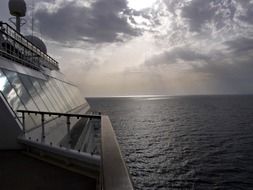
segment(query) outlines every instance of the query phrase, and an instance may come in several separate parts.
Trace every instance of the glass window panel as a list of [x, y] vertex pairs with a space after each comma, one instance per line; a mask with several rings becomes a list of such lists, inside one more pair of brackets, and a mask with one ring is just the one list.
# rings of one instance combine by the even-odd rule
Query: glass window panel
[[67, 104], [65, 104], [61, 94], [59, 94], [59, 91], [54, 83], [53, 83], [51, 78], [49, 78], [48, 81], [48, 85], [51, 86], [51, 89], [54, 94], [54, 95], [57, 99], [57, 100], [59, 103], [61, 107], [61, 112], [67, 112], [68, 110], [68, 109], [66, 105]]
[[69, 94], [68, 94], [63, 86], [62, 82], [58, 80], [55, 79], [55, 81], [57, 84], [61, 92], [68, 103], [69, 107], [69, 111], [70, 110], [74, 108], [74, 106], [72, 102], [70, 96], [69, 98]]
[[[1, 78], [0, 76], [2, 82], [5, 82], [5, 84], [1, 85], [2, 91], [3, 94], [14, 111], [16, 112], [17, 116], [20, 117], [21, 115], [22, 114], [15, 111], [20, 110], [28, 110], [22, 101], [22, 100], [17, 93], [16, 89], [14, 89], [12, 84], [11, 84], [9, 80], [3, 72], [0, 72]], [[27, 128], [31, 128], [35, 126], [36, 126], [36, 122], [34, 120], [31, 116], [29, 116], [26, 118], [26, 122]]]
[[71, 109], [74, 109], [75, 107], [74, 103], [71, 97], [68, 92], [65, 88], [63, 83], [65, 82], [59, 81], [58, 80], [59, 85], [64, 93], [65, 96], [68, 101], [70, 106], [71, 106]]
[[[23, 85], [19, 78], [18, 74], [15, 72], [4, 70], [5, 75], [6, 73], [7, 78], [16, 92], [19, 97], [26, 108], [26, 109], [31, 110], [38, 111], [38, 107], [37, 106], [32, 98], [29, 93]], [[33, 122], [29, 122], [29, 128], [35, 127], [35, 126], [39, 124], [39, 122], [37, 119], [37, 117], [33, 117], [31, 114], [30, 116], [34, 122], [34, 125], [32, 124]], [[30, 120], [29, 117], [28, 120]]]
[[59, 88], [61, 87], [57, 84], [56, 79], [52, 78], [51, 77], [51, 82], [52, 84], [55, 88], [58, 94], [61, 98], [63, 102], [62, 103], [64, 104], [65, 108], [65, 112], [69, 111], [71, 108], [71, 107], [66, 97], [65, 93], [62, 88]]
[[0, 90], [3, 94], [6, 99], [14, 111], [19, 110], [17, 109], [24, 110], [25, 108], [23, 104], [17, 95], [15, 91], [10, 84], [6, 77], [0, 69]]
[[4, 72], [6, 75], [9, 81], [13, 87], [16, 91], [16, 92], [27, 109], [30, 110], [38, 111], [38, 109], [36, 105], [31, 97], [21, 82], [17, 74], [17, 73], [10, 71], [5, 70]]
[[41, 124], [40, 123], [41, 119], [37, 116], [39, 115], [32, 114], [29, 114], [25, 113], [25, 127], [26, 131], [31, 129]]
[[50, 112], [55, 112], [58, 110], [55, 107], [55, 106], [50, 100], [47, 95], [41, 87], [37, 79], [36, 79], [32, 77], [28, 78], [30, 79], [33, 85], [37, 91], [38, 93], [41, 97], [44, 102], [48, 108]]
[[70, 95], [66, 89], [65, 88], [63, 84], [62, 83], [62, 87], [65, 91], [65, 93], [68, 99], [71, 106], [71, 110], [75, 108], [76, 106], [76, 104], [74, 100]]
[[60, 112], [64, 112], [65, 110], [64, 106], [61, 100], [61, 99], [57, 93], [57, 92], [53, 86], [52, 85], [49, 79], [48, 79], [46, 83], [47, 86], [50, 91], [50, 92], [55, 100], [56, 100], [58, 106], [60, 110], [58, 111]]
[[55, 98], [56, 98], [53, 93], [50, 86], [47, 84], [47, 81], [39, 80], [39, 83], [41, 87], [47, 95], [50, 100], [56, 109], [56, 112], [61, 112], [61, 107], [60, 107], [58, 102], [57, 102]]
[[76, 106], [77, 105], [73, 96], [69, 91], [67, 87], [69, 84], [65, 84], [67, 83], [61, 81], [61, 84], [65, 91], [68, 96], [71, 103], [72, 108], [73, 110]]
[[64, 83], [65, 87], [65, 89], [69, 92], [70, 96], [74, 103], [74, 108], [78, 106], [78, 102], [75, 97], [72, 90], [72, 85], [68, 84], [69, 83]]
[[[32, 83], [31, 80], [28, 79], [32, 77], [26, 76], [28, 75], [19, 74], [20, 79], [27, 90], [32, 97], [35, 103], [41, 112], [42, 111], [46, 111], [46, 112], [50, 111], [42, 99], [40, 95], [35, 88]], [[47, 115], [45, 115], [45, 119], [46, 121], [52, 119], [52, 117], [50, 117]], [[39, 118], [35, 115], [34, 115], [31, 117], [36, 117], [36, 120], [41, 119]]]
[[20, 74], [19, 75], [19, 76], [23, 84], [26, 88], [29, 93], [32, 97], [34, 99], [35, 103], [40, 111], [49, 111], [49, 110], [46, 106], [42, 100], [40, 96], [37, 92], [33, 85], [29, 79], [28, 76]]

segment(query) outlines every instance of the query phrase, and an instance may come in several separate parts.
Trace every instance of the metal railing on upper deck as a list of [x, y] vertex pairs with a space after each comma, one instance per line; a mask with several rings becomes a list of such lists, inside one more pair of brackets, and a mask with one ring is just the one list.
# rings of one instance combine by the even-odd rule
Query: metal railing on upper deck
[[5, 55], [4, 54], [4, 53], [8, 55], [6, 58], [11, 58], [26, 65], [27, 66], [34, 68], [34, 69], [39, 68], [40, 65], [43, 65], [51, 69], [59, 70], [59, 66], [58, 62], [48, 55], [42, 51], [28, 40], [21, 34], [16, 31], [16, 30], [6, 23], [0, 21], [0, 46], [1, 54]]

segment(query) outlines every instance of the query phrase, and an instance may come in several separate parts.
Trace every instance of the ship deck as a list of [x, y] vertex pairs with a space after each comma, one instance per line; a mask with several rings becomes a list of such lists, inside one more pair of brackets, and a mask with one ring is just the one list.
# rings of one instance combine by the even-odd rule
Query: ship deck
[[38, 189], [53, 190], [58, 189], [65, 190], [94, 189], [96, 189], [96, 180], [67, 170], [33, 158], [26, 155], [21, 151], [0, 151], [0, 189], [4, 189], [23, 190], [21, 189], [30, 190]]

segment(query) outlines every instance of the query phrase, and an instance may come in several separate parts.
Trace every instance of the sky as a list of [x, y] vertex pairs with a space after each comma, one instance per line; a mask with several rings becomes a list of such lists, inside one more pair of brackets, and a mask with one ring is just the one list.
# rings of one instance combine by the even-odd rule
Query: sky
[[[61, 70], [70, 80], [79, 85], [84, 96], [119, 96], [142, 95], [181, 95], [204, 94], [253, 94], [253, 0], [183, 0], [179, 1], [173, 0], [26, 0], [28, 12], [25, 18], [27, 22], [22, 31], [24, 35], [34, 34], [43, 39], [47, 46], [49, 55], [59, 61]], [[8, 0], [0, 0], [0, 19], [7, 22], [9, 17], [8, 8]], [[32, 20], [34, 20], [32, 32]]]

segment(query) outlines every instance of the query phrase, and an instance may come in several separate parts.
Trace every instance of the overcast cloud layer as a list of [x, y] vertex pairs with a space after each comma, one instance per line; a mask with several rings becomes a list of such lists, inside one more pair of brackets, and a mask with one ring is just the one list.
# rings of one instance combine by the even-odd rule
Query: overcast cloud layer
[[[179, 94], [204, 94], [253, 93], [253, 1], [249, 0], [184, 0], [180, 1], [170, 0], [159, 0], [151, 7], [139, 10], [128, 6], [128, 0], [64, 0], [44, 1], [36, 1], [34, 14], [36, 34], [40, 35], [48, 44], [49, 52], [60, 61], [63, 72], [82, 87], [85, 96], [101, 95], [166, 94], [172, 95]], [[24, 29], [25, 33], [29, 33], [31, 24], [28, 23]], [[6, 13], [2, 11], [1, 16], [7, 18]]]
[[176, 37], [184, 40], [178, 41], [177, 47], [167, 47], [170, 48], [154, 56], [145, 63], [148, 67], [156, 67], [161, 64], [169, 68], [171, 64], [185, 64], [179, 69], [186, 69], [193, 74], [205, 76], [205, 80], [209, 80], [215, 86], [214, 93], [252, 93], [253, 87], [252, 88], [253, 77], [252, 73], [253, 69], [253, 44], [253, 30], [252, 26], [253, 14], [253, 5], [252, 1], [236, 1], [230, 0], [224, 1], [208, 0], [210, 1], [196, 0], [186, 2], [175, 3], [175, 1], [166, 1], [167, 6], [175, 18], [172, 26], [176, 25], [175, 29], [170, 29], [174, 32], [181, 35]]
[[39, 24], [44, 35], [54, 40], [63, 42], [68, 41], [82, 40], [95, 43], [102, 43], [107, 42], [109, 43], [117, 41], [123, 41], [125, 37], [138, 36], [138, 31], [133, 28], [128, 24], [126, 15], [120, 13], [127, 9], [127, 2], [124, 0], [98, 0], [96, 1], [84, 4], [82, 1], [58, 1], [45, 3], [41, 3], [37, 5], [37, 10], [35, 16]]

